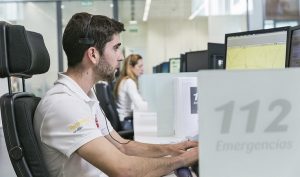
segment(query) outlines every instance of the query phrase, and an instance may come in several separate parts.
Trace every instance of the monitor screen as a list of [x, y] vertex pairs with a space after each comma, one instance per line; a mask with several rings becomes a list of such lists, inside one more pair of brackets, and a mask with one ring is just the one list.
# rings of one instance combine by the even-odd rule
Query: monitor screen
[[169, 72], [172, 73], [179, 73], [180, 71], [180, 62], [181, 64], [180, 58], [172, 58], [170, 59], [169, 60]]
[[272, 29], [251, 31], [238, 33], [226, 34], [225, 38], [226, 42], [226, 50], [225, 69], [259, 69], [280, 68], [284, 68], [287, 64], [286, 60], [288, 57], [289, 31], [289, 27], [284, 27], [282, 28], [276, 28]]
[[202, 69], [209, 69], [208, 60], [208, 53], [206, 49], [205, 51], [201, 51], [187, 52], [186, 55], [186, 71], [189, 72], [196, 72]]
[[161, 73], [169, 73], [169, 62], [164, 62], [162, 63], [161, 64]]
[[293, 28], [291, 33], [292, 33], [291, 41], [290, 56], [290, 60], [289, 67], [300, 67], [300, 26], [299, 26], [295, 28]]

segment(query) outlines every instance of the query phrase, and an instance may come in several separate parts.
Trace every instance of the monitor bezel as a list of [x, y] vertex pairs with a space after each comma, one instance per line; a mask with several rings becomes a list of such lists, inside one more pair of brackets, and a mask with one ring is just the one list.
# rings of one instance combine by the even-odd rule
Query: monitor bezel
[[286, 49], [285, 67], [286, 69], [289, 65], [290, 59], [290, 50], [291, 32], [291, 27], [289, 26], [284, 26], [286, 27], [282, 27], [267, 29], [256, 30], [240, 32], [235, 33], [231, 33], [225, 34], [225, 52], [224, 67], [226, 71], [227, 69], [227, 43], [228, 37], [241, 36], [248, 35], [259, 34], [263, 34], [275, 32], [285, 31], [287, 32]]
[[291, 63], [291, 54], [292, 50], [291, 52], [292, 46], [292, 40], [293, 34], [295, 30], [300, 30], [300, 25], [296, 25], [298, 26], [291, 27], [290, 30], [290, 40], [289, 53], [290, 53], [289, 56], [289, 60], [288, 67], [290, 67]]

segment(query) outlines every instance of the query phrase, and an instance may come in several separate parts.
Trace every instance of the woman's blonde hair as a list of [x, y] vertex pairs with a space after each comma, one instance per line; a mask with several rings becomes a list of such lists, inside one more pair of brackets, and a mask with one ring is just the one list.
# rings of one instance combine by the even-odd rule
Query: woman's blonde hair
[[134, 73], [131, 68], [135, 66], [138, 62], [138, 60], [142, 59], [142, 57], [138, 54], [131, 54], [123, 61], [123, 65], [121, 69], [121, 72], [119, 78], [116, 83], [114, 89], [114, 94], [115, 98], [118, 98], [118, 95], [120, 84], [123, 79], [127, 79], [129, 78], [133, 80], [136, 84], [138, 87], [138, 79], [136, 75]]

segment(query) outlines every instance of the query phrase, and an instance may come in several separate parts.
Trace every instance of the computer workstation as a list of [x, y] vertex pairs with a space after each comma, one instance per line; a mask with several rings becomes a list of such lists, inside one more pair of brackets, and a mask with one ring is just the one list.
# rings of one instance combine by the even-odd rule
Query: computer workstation
[[299, 106], [300, 95], [296, 94], [300, 88], [299, 83], [300, 70], [296, 68], [284, 69], [288, 67], [299, 67], [299, 27], [290, 28], [286, 27], [272, 29], [226, 34], [226, 70], [210, 71], [200, 71], [198, 77], [199, 99], [198, 103], [199, 115], [199, 137], [201, 142], [200, 153], [200, 177], [220, 177], [227, 176], [236, 177], [245, 176], [268, 177], [281, 176], [296, 177], [300, 175], [300, 171], [298, 167], [299, 156], [296, 155], [300, 152], [298, 136], [300, 123], [297, 118], [299, 114]]
[[[197, 81], [202, 83], [198, 85], [199, 95], [201, 103], [198, 107], [200, 119], [205, 114], [207, 118], [200, 123], [200, 128], [205, 125], [209, 127], [201, 131], [209, 131], [213, 134], [222, 123], [209, 120], [213, 117], [219, 117], [228, 111], [231, 102], [222, 102], [221, 98], [235, 99], [234, 105], [241, 109], [245, 114], [233, 115], [232, 119], [239, 117], [245, 116], [246, 109], [255, 108], [250, 106], [257, 103], [254, 98], [264, 100], [258, 103], [272, 103], [265, 110], [272, 109], [268, 112], [272, 112], [274, 106], [277, 102], [273, 103], [271, 99], [275, 99], [275, 101], [281, 97], [290, 97], [290, 92], [281, 88], [280, 79], [292, 76], [292, 80], [298, 80], [295, 76], [290, 75], [299, 73], [296, 71], [282, 70], [287, 67], [295, 67], [297, 62], [292, 63], [293, 58], [297, 61], [297, 55], [292, 55], [299, 52], [299, 40], [300, 32], [297, 32], [298, 28], [292, 28], [286, 27], [273, 29], [250, 31], [246, 32], [226, 34], [226, 59], [224, 60], [224, 66], [226, 70], [210, 71], [201, 71], [198, 73], [206, 73], [201, 76], [195, 75], [202, 78]], [[211, 151], [221, 147], [219, 140], [219, 144], [215, 144], [208, 149], [201, 147], [202, 151], [202, 157], [205, 156], [204, 161], [219, 158], [220, 152], [213, 153]], [[230, 161], [231, 157], [237, 155], [234, 151], [221, 156], [225, 157], [220, 162]], [[201, 140], [204, 145], [207, 141], [211, 142], [215, 135], [203, 133], [209, 138]], [[234, 131], [241, 131], [234, 128], [230, 135], [233, 137], [243, 137], [245, 136]], [[202, 168], [212, 168], [214, 162], [210, 161], [212, 166], [205, 166], [208, 164], [200, 162]], [[229, 169], [231, 164], [236, 162], [240, 164], [240, 168], [243, 169], [242, 163], [232, 160], [232, 162], [225, 166]], [[242, 128], [244, 124], [233, 122], [235, 126]], [[160, 88], [152, 88], [153, 94], [159, 91]], [[271, 78], [275, 77], [276, 79], [263, 80], [265, 76]], [[266, 154], [263, 151], [259, 151], [261, 158]], [[261, 137], [270, 138], [269, 135], [261, 134]], [[213, 107], [213, 114], [206, 111]], [[188, 56], [184, 54], [180, 58], [184, 60]], [[251, 126], [248, 125], [247, 131], [252, 131]], [[245, 158], [240, 158], [240, 162], [244, 162]], [[258, 114], [257, 121], [262, 117]], [[253, 174], [248, 169], [244, 171]], [[188, 62], [180, 65], [187, 66]], [[269, 117], [270, 113], [263, 112]], [[223, 85], [227, 85], [224, 92]], [[265, 173], [265, 171], [258, 170], [258, 172]], [[170, 85], [170, 82], [165, 82], [166, 85]], [[227, 132], [226, 125], [223, 131]], [[162, 97], [167, 93], [163, 91]], [[290, 82], [284, 82], [287, 86]], [[263, 110], [266, 107], [258, 107]], [[258, 122], [257, 126], [263, 125]], [[281, 158], [285, 158], [282, 155], [280, 150]], [[294, 83], [293, 87], [298, 88]], [[205, 177], [208, 174], [201, 174]], [[223, 144], [222, 147], [229, 145]], [[287, 169], [285, 165], [284, 170], [286, 171]], [[225, 169], [221, 168], [222, 173]], [[245, 118], [243, 123], [247, 122]], [[275, 155], [274, 159], [279, 157]], [[223, 174], [232, 174], [224, 172]], [[281, 136], [286, 137], [283, 133]], [[248, 98], [248, 102], [244, 100]], [[236, 173], [232, 173], [234, 177]], [[273, 92], [273, 87], [276, 87]], [[294, 98], [291, 102], [294, 103]], [[164, 129], [166, 127], [159, 127]], [[244, 140], [248, 141], [246, 137]], [[221, 173], [216, 175], [222, 175]], [[250, 162], [248, 165], [251, 166]]]
[[182, 67], [181, 68], [181, 72], [196, 72], [200, 70], [217, 69], [224, 69], [225, 50], [225, 46], [224, 44], [214, 43], [208, 43], [207, 46], [207, 50], [197, 51], [186, 52], [185, 54], [181, 54], [181, 63]]

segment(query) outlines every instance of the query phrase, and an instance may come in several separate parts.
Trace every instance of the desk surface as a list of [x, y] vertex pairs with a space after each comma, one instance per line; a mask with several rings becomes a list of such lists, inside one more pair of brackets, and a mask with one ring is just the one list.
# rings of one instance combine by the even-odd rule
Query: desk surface
[[[160, 144], [165, 144], [176, 143], [184, 140], [184, 138], [174, 137], [175, 136], [169, 137], [165, 137], [149, 136], [135, 136], [135, 141], [143, 142], [143, 143]], [[177, 177], [174, 173], [170, 173], [172, 174], [166, 175], [166, 177]], [[193, 177], [197, 177], [196, 176], [193, 172]]]
[[[135, 131], [134, 140], [136, 141], [144, 143], [157, 144], [171, 144], [180, 142], [185, 140], [185, 138], [181, 137], [169, 136], [165, 136], [163, 137], [157, 136], [157, 119], [156, 114], [151, 113], [139, 112], [135, 112], [134, 115], [134, 133]], [[177, 176], [173, 173], [170, 174], [165, 176], [170, 177], [175, 177]], [[195, 173], [192, 175], [196, 177]]]

